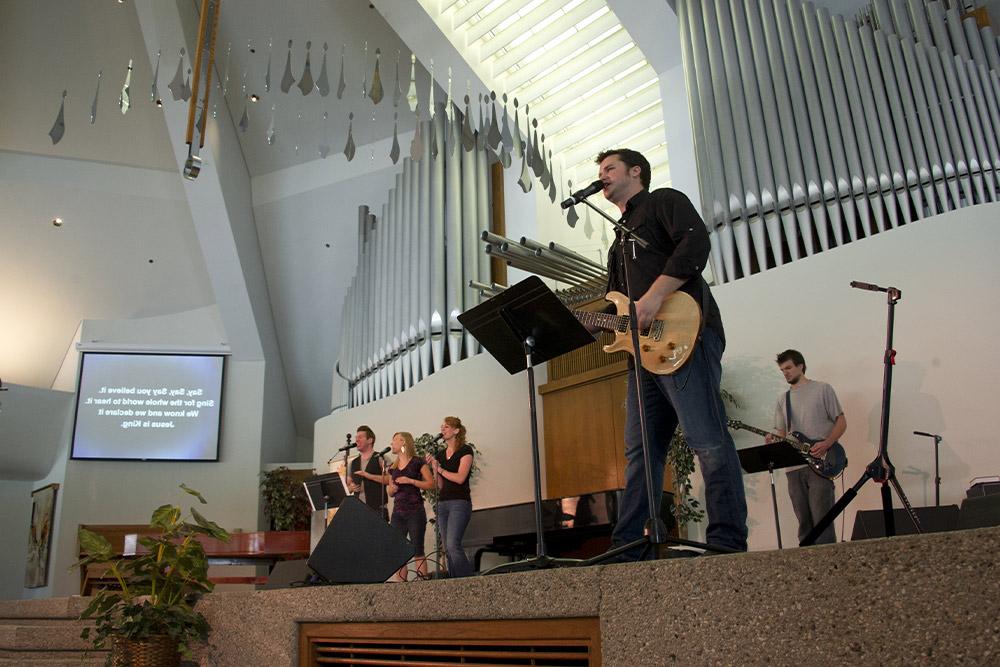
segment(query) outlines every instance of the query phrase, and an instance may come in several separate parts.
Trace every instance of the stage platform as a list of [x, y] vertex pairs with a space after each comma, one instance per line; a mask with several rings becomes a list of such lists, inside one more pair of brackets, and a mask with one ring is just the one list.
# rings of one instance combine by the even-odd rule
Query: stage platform
[[[599, 664], [616, 666], [805, 664], [822, 665], [1000, 664], [1000, 527], [974, 530], [870, 540], [807, 548], [489, 576], [453, 580], [218, 593], [207, 596], [199, 606], [214, 628], [209, 645], [200, 653], [200, 665], [282, 666], [299, 664], [300, 630], [310, 623], [329, 623], [317, 629], [337, 639], [352, 636], [352, 624], [365, 624], [382, 638], [414, 639], [413, 629], [442, 628], [451, 645], [468, 644], [469, 628], [507, 628], [524, 619], [575, 619], [564, 624], [592, 627], [591, 658], [575, 662], [481, 662], [477, 664]], [[66, 607], [65, 600], [0, 602], [0, 615], [9, 627], [12, 615], [38, 616], [42, 607]], [[393, 664], [349, 659], [340, 664]], [[30, 635], [39, 635], [36, 618]], [[543, 634], [538, 642], [559, 637]], [[80, 608], [79, 598], [68, 607]]]

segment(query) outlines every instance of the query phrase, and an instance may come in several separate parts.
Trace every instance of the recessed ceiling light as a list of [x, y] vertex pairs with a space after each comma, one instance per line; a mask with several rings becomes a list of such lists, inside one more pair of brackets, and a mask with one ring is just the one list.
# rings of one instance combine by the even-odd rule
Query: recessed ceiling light
[[61, 227], [63, 224], [63, 219], [60, 217], [56, 217], [51, 220], [53, 226], [57, 227]]

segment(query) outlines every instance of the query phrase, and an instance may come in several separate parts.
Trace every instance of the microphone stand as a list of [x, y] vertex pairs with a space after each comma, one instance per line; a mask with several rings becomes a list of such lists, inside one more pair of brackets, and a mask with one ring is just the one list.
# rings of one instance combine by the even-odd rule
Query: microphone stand
[[892, 373], [896, 352], [892, 347], [894, 324], [894, 307], [901, 298], [901, 291], [894, 287], [882, 287], [872, 284], [853, 281], [851, 287], [873, 291], [886, 292], [888, 309], [886, 343], [883, 360], [884, 368], [880, 434], [879, 449], [876, 458], [868, 464], [862, 477], [849, 489], [842, 496], [827, 513], [800, 542], [800, 546], [813, 545], [815, 541], [856, 496], [858, 491], [869, 479], [881, 485], [881, 493], [883, 508], [883, 518], [886, 538], [896, 535], [891, 494], [889, 484], [895, 490], [914, 525], [917, 533], [923, 532], [919, 521], [895, 474], [895, 469], [888, 456], [888, 437]]
[[642, 388], [642, 373], [637, 311], [631, 289], [628, 259], [626, 253], [626, 245], [630, 242], [644, 249], [648, 248], [648, 242], [619, 220], [613, 218], [586, 199], [580, 200], [612, 224], [617, 234], [629, 307], [629, 325], [633, 350], [633, 371], [640, 426], [648, 511], [648, 518], [642, 538], [614, 548], [596, 557], [582, 561], [580, 565], [593, 565], [609, 560], [638, 546], [644, 546], [638, 559], [643, 560], [649, 551], [659, 545], [668, 544], [677, 544], [724, 553], [733, 551], [726, 548], [669, 536], [655, 501], [656, 492], [653, 488], [652, 477], [650, 447]]

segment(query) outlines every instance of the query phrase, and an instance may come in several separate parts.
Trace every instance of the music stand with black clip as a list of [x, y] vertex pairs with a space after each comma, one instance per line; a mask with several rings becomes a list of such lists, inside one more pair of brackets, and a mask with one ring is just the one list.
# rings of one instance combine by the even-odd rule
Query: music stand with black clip
[[519, 570], [548, 568], [578, 562], [564, 559], [554, 559], [547, 555], [543, 530], [539, 447], [535, 391], [534, 366], [592, 343], [594, 338], [537, 276], [531, 276], [460, 315], [458, 319], [470, 334], [512, 375], [527, 369], [534, 491], [534, 508], [537, 546], [535, 557], [494, 567], [486, 573], [499, 573]]
[[804, 461], [799, 451], [787, 441], [779, 441], [772, 444], [766, 444], [737, 451], [741, 466], [746, 474], [751, 474], [768, 470], [770, 477], [770, 486], [773, 506], [778, 548], [783, 549], [775, 487], [774, 470], [795, 466], [803, 465]]
[[343, 481], [339, 473], [334, 472], [310, 477], [303, 482], [304, 487], [312, 508], [313, 512], [338, 508], [346, 496]]

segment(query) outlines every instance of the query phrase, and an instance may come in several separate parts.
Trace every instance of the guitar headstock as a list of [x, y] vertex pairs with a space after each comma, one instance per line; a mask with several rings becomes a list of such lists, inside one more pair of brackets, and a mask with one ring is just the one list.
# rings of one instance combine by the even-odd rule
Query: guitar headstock
[[727, 424], [728, 428], [733, 429], [743, 429], [745, 426], [741, 421], [733, 419], [728, 419]]

